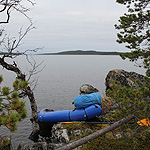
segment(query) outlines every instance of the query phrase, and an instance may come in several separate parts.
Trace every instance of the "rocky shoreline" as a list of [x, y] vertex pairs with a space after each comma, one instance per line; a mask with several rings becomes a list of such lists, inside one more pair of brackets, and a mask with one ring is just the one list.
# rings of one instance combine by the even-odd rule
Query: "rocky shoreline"
[[[40, 136], [38, 140], [39, 141], [28, 145], [22, 146], [19, 147], [18, 150], [38, 150], [36, 149], [45, 150], [51, 150], [56, 149], [70, 142], [68, 134], [68, 130], [63, 128], [62, 124], [53, 124], [50, 135], [52, 136], [50, 137], [44, 137]], [[105, 79], [106, 90], [109, 89], [111, 89], [111, 82], [114, 80], [116, 84], [119, 80], [121, 87], [125, 86], [129, 88], [131, 87], [138, 88], [136, 81], [137, 80], [141, 81], [142, 84], [144, 84], [144, 76], [134, 72], [129, 72], [122, 70], [118, 69], [120, 70], [114, 69], [116, 70], [111, 70], [107, 75]], [[83, 84], [80, 88], [80, 93], [81, 95], [88, 94], [96, 92], [97, 94], [99, 91], [100, 90], [96, 88], [91, 85], [87, 84]], [[72, 136], [81, 136], [83, 132], [89, 131], [90, 130], [92, 133], [91, 129], [86, 129], [84, 131], [80, 130], [72, 130], [71, 132]]]

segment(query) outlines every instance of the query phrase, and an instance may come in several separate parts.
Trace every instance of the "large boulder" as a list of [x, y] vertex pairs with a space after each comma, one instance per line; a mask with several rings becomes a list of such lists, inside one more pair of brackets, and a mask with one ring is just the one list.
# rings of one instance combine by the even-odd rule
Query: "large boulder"
[[119, 80], [121, 86], [123, 87], [124, 86], [128, 88], [133, 87], [136, 89], [138, 89], [139, 88], [136, 82], [136, 80], [142, 81], [140, 82], [143, 84], [145, 83], [144, 78], [144, 76], [135, 72], [128, 72], [121, 69], [116, 69], [109, 71], [109, 72], [106, 77], [105, 80], [106, 90], [109, 89], [111, 89], [110, 86], [111, 85], [113, 80], [114, 80], [116, 84]]

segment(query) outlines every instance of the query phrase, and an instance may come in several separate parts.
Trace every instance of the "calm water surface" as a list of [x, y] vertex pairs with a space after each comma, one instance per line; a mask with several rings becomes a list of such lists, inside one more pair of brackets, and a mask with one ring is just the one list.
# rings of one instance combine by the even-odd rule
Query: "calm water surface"
[[[37, 64], [44, 60], [43, 64], [39, 67], [39, 71], [44, 66], [44, 68], [41, 72], [35, 75], [32, 79], [38, 78], [38, 82], [34, 90], [36, 101], [38, 106], [38, 110], [45, 108], [50, 108], [55, 110], [72, 109], [73, 105], [71, 104], [75, 97], [79, 95], [79, 89], [81, 85], [86, 83], [90, 84], [99, 89], [102, 95], [105, 93], [105, 78], [108, 72], [113, 69], [123, 69], [127, 71], [135, 71], [139, 73], [144, 74], [145, 70], [134, 66], [134, 63], [130, 62], [127, 60], [123, 60], [118, 56], [105, 56], [100, 55], [92, 56], [64, 56], [60, 55], [56, 56], [48, 55], [50, 56], [42, 55], [36, 55], [32, 57], [36, 60]], [[28, 138], [32, 130], [32, 128], [29, 120], [31, 112], [30, 105], [27, 99], [26, 102], [26, 107], [28, 111], [28, 116], [25, 120], [18, 124], [19, 125], [17, 133], [13, 134], [8, 131], [5, 127], [0, 127], [0, 135], [8, 135], [12, 137], [14, 146], [21, 142], [25, 144], [32, 142]], [[11, 74], [3, 69], [0, 68], [0, 74], [3, 74], [4, 78], [5, 84], [10, 86], [15, 79], [15, 74]], [[27, 73], [31, 67], [25, 60], [26, 59], [22, 56], [16, 60], [20, 64], [20, 68], [22, 68], [22, 71]]]

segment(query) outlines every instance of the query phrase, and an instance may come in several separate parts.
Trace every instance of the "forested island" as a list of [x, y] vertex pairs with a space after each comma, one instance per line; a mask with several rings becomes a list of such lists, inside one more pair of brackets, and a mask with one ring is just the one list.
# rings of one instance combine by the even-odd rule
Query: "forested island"
[[55, 53], [43, 53], [39, 55], [118, 55], [121, 53], [117, 52], [101, 52], [90, 50], [88, 51], [77, 50], [73, 51], [66, 51]]
[[[38, 55], [118, 55], [121, 53], [119, 52], [103, 52], [105, 51], [100, 52], [92, 50], [82, 51], [84, 50], [76, 50], [74, 51], [66, 51], [54, 53], [45, 53], [35, 54]], [[12, 53], [12, 55], [23, 55], [23, 53]], [[9, 53], [4, 52], [6, 53], [0, 52], [0, 55], [6, 55]], [[29, 53], [28, 55], [30, 55]]]
[[[41, 53], [37, 55], [118, 55], [121, 53], [119, 52], [110, 52], [100, 51], [102, 52], [91, 50], [84, 51], [82, 50], [77, 50], [73, 51], [66, 51], [54, 53]], [[12, 53], [12, 55], [23, 55], [23, 53]], [[0, 55], [6, 55], [9, 53], [4, 52], [6, 53], [0, 52]], [[28, 55], [30, 55], [29, 53]]]

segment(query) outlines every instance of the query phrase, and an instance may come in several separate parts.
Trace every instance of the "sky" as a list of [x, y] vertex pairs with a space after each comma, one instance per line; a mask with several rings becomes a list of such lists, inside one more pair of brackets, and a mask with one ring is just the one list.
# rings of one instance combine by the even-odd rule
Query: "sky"
[[[119, 52], [127, 50], [124, 46], [119, 44], [116, 42], [117, 36], [118, 31], [114, 28], [114, 24], [117, 24], [120, 16], [124, 14], [126, 10], [125, 6], [119, 4], [114, 0], [35, 0], [36, 4], [31, 10], [28, 14], [33, 20], [36, 29], [29, 32], [27, 36], [24, 39], [23, 45], [21, 45], [21, 48], [32, 49], [37, 47], [42, 48], [42, 52], [50, 52], [50, 53], [63, 51], [76, 50], [85, 50], [108, 51], [117, 51]], [[20, 27], [26, 28], [25, 27], [28, 21], [23, 15], [13, 12], [10, 20], [10, 24], [5, 27], [10, 34], [14, 35], [18, 33]]]

